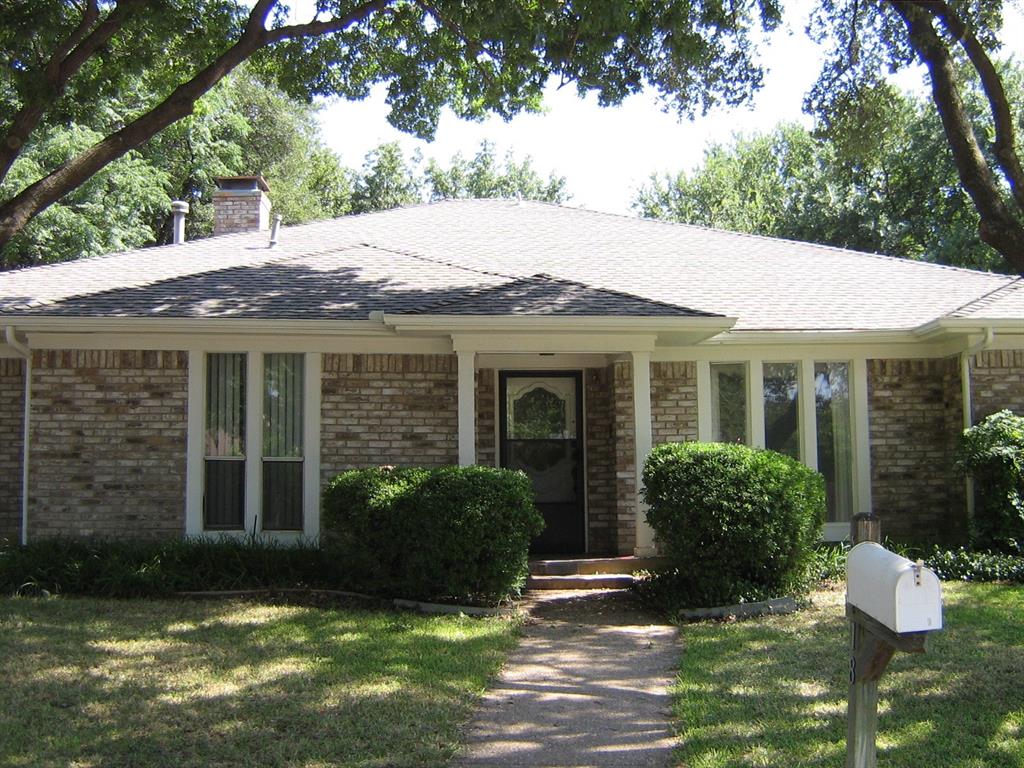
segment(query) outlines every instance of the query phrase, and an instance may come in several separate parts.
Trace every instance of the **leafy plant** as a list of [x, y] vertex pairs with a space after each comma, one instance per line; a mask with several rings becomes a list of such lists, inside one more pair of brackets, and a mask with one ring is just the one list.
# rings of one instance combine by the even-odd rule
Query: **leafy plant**
[[806, 574], [822, 529], [825, 507], [823, 478], [789, 456], [733, 444], [703, 443], [670, 443], [656, 447], [647, 459], [643, 474], [645, 500], [650, 506], [647, 516], [669, 565], [656, 573], [645, 587], [647, 594], [667, 609], [714, 606], [769, 598], [805, 590]]
[[397, 469], [389, 467], [348, 471], [336, 477], [327, 488], [324, 501], [323, 524], [325, 545], [349, 566], [361, 590], [431, 600], [446, 600], [494, 603], [518, 592], [526, 578], [529, 541], [540, 532], [544, 524], [533, 503], [532, 485], [523, 473], [484, 467], [448, 467], [430, 470], [417, 468]]
[[1024, 554], [1024, 417], [1018, 416], [1006, 409], [989, 416], [963, 433], [957, 451], [956, 462], [959, 469], [974, 479], [976, 505], [971, 527], [971, 548], [993, 548], [1002, 552]]

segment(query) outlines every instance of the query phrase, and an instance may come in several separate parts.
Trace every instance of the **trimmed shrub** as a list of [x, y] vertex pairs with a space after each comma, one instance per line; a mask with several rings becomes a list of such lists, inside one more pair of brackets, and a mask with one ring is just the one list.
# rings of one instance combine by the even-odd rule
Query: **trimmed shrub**
[[351, 568], [360, 590], [425, 600], [494, 603], [517, 593], [526, 580], [529, 543], [543, 528], [543, 520], [535, 508], [531, 483], [522, 472], [484, 467], [446, 467], [435, 470], [384, 468], [347, 471], [332, 480], [325, 493], [323, 509], [323, 543]]
[[992, 548], [1006, 553], [1024, 554], [1024, 417], [1016, 416], [1007, 409], [991, 415], [963, 432], [958, 448], [956, 461], [959, 469], [974, 479], [976, 500], [974, 518], [971, 522], [971, 544], [973, 549]]
[[643, 469], [644, 497], [650, 507], [647, 516], [669, 564], [667, 568], [655, 574], [646, 587], [647, 594], [668, 610], [722, 605], [761, 600], [804, 591], [815, 545], [820, 538], [825, 510], [823, 477], [788, 456], [740, 445], [690, 442], [662, 444], [652, 451]]
[[281, 588], [346, 588], [348, 580], [346, 571], [336, 559], [312, 545], [285, 546], [276, 543], [250, 539], [238, 540], [224, 537], [150, 542], [125, 542], [106, 540], [47, 539], [21, 546], [12, 544], [0, 545], [0, 593], [91, 595], [105, 597], [143, 597], [166, 596], [181, 591]]

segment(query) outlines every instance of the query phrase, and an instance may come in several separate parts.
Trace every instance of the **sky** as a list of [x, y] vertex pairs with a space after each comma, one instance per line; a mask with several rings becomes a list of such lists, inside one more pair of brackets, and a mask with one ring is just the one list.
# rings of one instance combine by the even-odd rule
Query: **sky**
[[[628, 213], [636, 191], [652, 174], [690, 170], [699, 164], [709, 141], [726, 141], [735, 133], [766, 132], [783, 119], [811, 126], [811, 119], [801, 111], [803, 99], [819, 73], [824, 52], [804, 32], [812, 3], [807, 0], [786, 3], [787, 14], [782, 25], [761, 45], [761, 61], [766, 70], [764, 85], [749, 106], [716, 110], [691, 122], [663, 111], [651, 93], [629, 97], [618, 107], [599, 107], [593, 95], [581, 100], [573, 87], [547, 89], [543, 114], [522, 114], [506, 122], [495, 116], [481, 123], [460, 120], [449, 111], [442, 115], [435, 140], [429, 143], [404, 134], [389, 126], [383, 87], [376, 88], [368, 99], [354, 103], [338, 100], [325, 104], [319, 117], [325, 142], [351, 167], [360, 167], [367, 152], [385, 142], [399, 141], [408, 155], [418, 149], [425, 159], [432, 157], [445, 164], [457, 151], [470, 158], [485, 139], [495, 144], [500, 157], [512, 149], [517, 157], [530, 156], [536, 169], [544, 176], [551, 172], [566, 177], [570, 204], [613, 213]], [[1004, 53], [1024, 54], [1024, 16], [1019, 7], [1008, 12], [1004, 36]], [[895, 82], [905, 90], [923, 89], [923, 67], [902, 72]]]

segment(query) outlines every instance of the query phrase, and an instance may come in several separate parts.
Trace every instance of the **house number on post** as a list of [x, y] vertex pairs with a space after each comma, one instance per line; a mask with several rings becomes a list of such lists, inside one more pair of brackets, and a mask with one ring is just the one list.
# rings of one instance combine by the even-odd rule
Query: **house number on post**
[[876, 741], [878, 718], [878, 682], [895, 652], [925, 653], [928, 634], [942, 629], [942, 601], [939, 580], [931, 570], [889, 551], [880, 545], [880, 525], [878, 519], [868, 515], [856, 515], [851, 524], [851, 540], [854, 545], [848, 554], [847, 569], [847, 611], [851, 632], [850, 680], [848, 709], [847, 768], [874, 768], [877, 764]]

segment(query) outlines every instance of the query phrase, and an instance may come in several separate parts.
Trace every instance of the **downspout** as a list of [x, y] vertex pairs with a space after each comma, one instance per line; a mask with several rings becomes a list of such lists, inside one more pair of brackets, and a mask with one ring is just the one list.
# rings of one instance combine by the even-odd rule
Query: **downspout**
[[[989, 326], [985, 331], [984, 338], [967, 347], [960, 355], [960, 366], [963, 426], [964, 431], [973, 426], [972, 388], [971, 375], [971, 359], [978, 353], [990, 347], [994, 339], [994, 330]], [[973, 521], [975, 511], [973, 478], [966, 476], [965, 481], [966, 504], [968, 521]]]
[[27, 533], [29, 498], [30, 418], [31, 410], [31, 377], [32, 357], [30, 348], [17, 339], [14, 326], [8, 325], [5, 329], [5, 341], [12, 348], [24, 359], [23, 432], [22, 481], [21, 516], [21, 531], [20, 542], [22, 546], [27, 545]]

